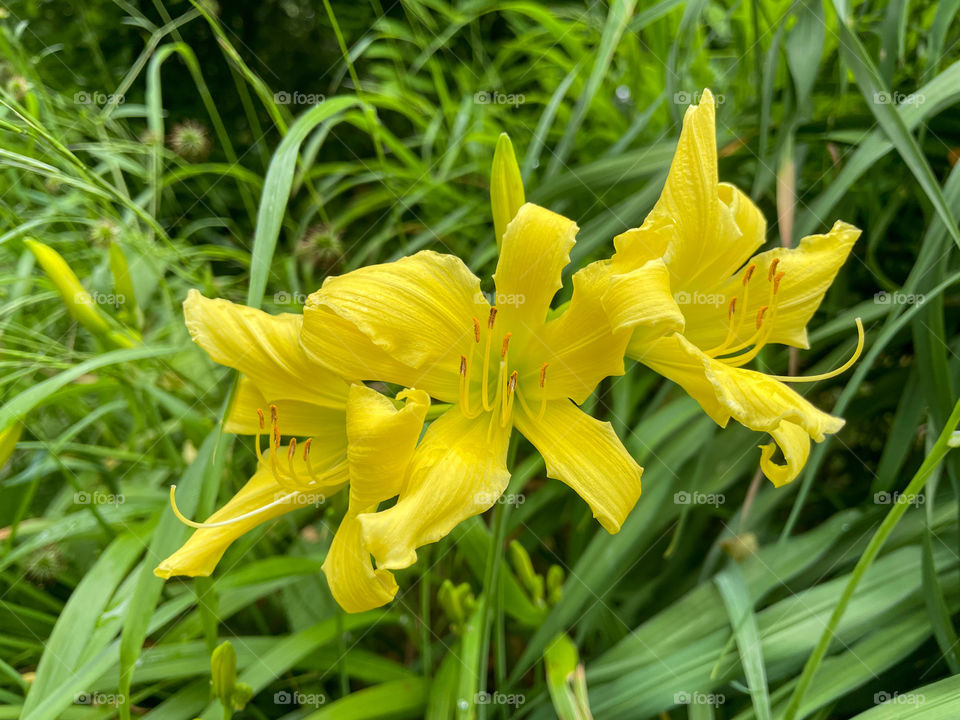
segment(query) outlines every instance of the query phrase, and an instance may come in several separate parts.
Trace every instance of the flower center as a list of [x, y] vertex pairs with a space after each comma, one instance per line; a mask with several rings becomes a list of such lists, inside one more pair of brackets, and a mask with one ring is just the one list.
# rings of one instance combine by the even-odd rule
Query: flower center
[[[771, 262], [767, 273], [768, 291], [767, 304], [760, 306], [755, 316], [755, 330], [745, 341], [734, 344], [735, 339], [742, 336], [743, 327], [748, 306], [750, 283], [757, 265], [751, 263], [745, 270], [741, 282], [742, 290], [739, 296], [732, 298], [728, 307], [728, 330], [725, 340], [719, 345], [705, 352], [708, 356], [735, 367], [741, 367], [753, 359], [767, 343], [773, 331], [778, 303], [778, 293], [785, 271], [777, 272], [780, 258], [774, 258]], [[813, 382], [834, 377], [846, 371], [856, 362], [864, 349], [865, 337], [861, 319], [856, 317], [858, 336], [857, 346], [853, 354], [842, 366], [829, 372], [810, 376], [782, 376], [772, 375], [768, 377], [786, 382]]]
[[[505, 428], [511, 419], [515, 400], [517, 396], [529, 414], [529, 409], [519, 387], [520, 372], [510, 366], [509, 351], [512, 332], [505, 332], [501, 339], [499, 359], [491, 352], [498, 308], [491, 307], [486, 326], [486, 333], [483, 339], [482, 362], [476, 362], [476, 352], [481, 343], [481, 324], [477, 318], [473, 319], [474, 337], [467, 353], [460, 356], [459, 378], [459, 396], [461, 412], [469, 419], [477, 417], [484, 411], [492, 413], [491, 422], [497, 421]], [[471, 396], [471, 380], [476, 366], [480, 366], [479, 401], [472, 409]], [[542, 390], [545, 386], [548, 362], [540, 367], [539, 385]], [[541, 393], [540, 417], [545, 409], [545, 396]], [[495, 372], [495, 384], [491, 395], [491, 384]]]
[[[295, 496], [323, 483], [327, 479], [343, 472], [347, 460], [341, 461], [324, 472], [319, 474], [314, 471], [310, 458], [312, 438], [308, 438], [303, 444], [303, 459], [306, 466], [308, 476], [305, 481], [296, 470], [294, 464], [298, 444], [295, 437], [291, 437], [286, 453], [289, 476], [281, 473], [278, 459], [281, 435], [279, 423], [279, 413], [276, 405], [270, 405], [271, 427], [269, 438], [270, 457], [268, 466], [276, 482], [287, 494], [276, 498], [271, 502], [244, 514], [224, 521], [201, 523], [187, 519], [176, 505], [175, 496], [176, 485], [170, 485], [170, 500], [172, 509], [177, 518], [189, 526], [199, 529], [221, 527], [237, 523], [262, 513], [278, 505], [287, 503]], [[261, 449], [261, 435], [265, 427], [265, 417], [261, 408], [257, 410], [259, 428], [256, 434], [255, 447], [259, 467], [265, 465]]]

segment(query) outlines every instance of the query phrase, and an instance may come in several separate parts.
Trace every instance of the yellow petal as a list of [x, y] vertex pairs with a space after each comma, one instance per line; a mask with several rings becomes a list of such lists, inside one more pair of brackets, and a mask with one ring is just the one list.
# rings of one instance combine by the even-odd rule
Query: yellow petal
[[409, 464], [421, 432], [425, 416], [430, 404], [429, 396], [422, 390], [406, 390], [397, 397], [405, 401], [403, 407], [398, 410], [389, 398], [364, 385], [353, 385], [350, 391], [347, 414], [348, 459], [350, 478], [350, 504], [358, 512], [369, 512], [368, 508], [399, 494]]
[[[795, 425], [817, 442], [823, 441], [825, 435], [837, 433], [845, 422], [818, 409], [785, 384], [757, 371], [734, 367], [710, 358], [679, 334], [673, 334], [644, 347], [631, 346], [627, 352], [660, 374], [680, 384], [719, 425], [724, 426], [731, 417], [750, 429], [773, 434], [778, 441], [792, 442], [797, 435], [793, 428], [784, 429], [785, 425]], [[802, 467], [801, 458], [805, 459], [794, 442], [785, 455], [794, 477]], [[770, 480], [785, 482], [784, 475]]]
[[627, 328], [649, 340], [671, 332], [683, 331], [685, 317], [671, 292], [669, 273], [662, 259], [655, 258], [626, 273], [612, 275], [609, 286], [603, 295], [603, 305], [609, 316], [611, 325], [617, 329]]
[[617, 252], [643, 260], [646, 253], [659, 249], [670, 272], [672, 292], [701, 290], [708, 291], [731, 275], [764, 242], [765, 222], [759, 210], [744, 194], [732, 186], [718, 182], [714, 100], [709, 90], [704, 90], [701, 104], [687, 108], [679, 143], [661, 196], [641, 229], [620, 235], [616, 240]]
[[[290, 484], [295, 478], [289, 473], [286, 448], [281, 448], [278, 460], [279, 474], [284, 483], [280, 483], [271, 468], [270, 454], [266, 453], [255, 474], [227, 504], [208, 518], [205, 523], [216, 523], [248, 516], [224, 526], [197, 529], [182, 547], [162, 562], [153, 572], [159, 577], [168, 578], [176, 575], [193, 577], [210, 575], [226, 550], [233, 541], [260, 524], [296, 509], [323, 502], [325, 498], [342, 488], [346, 481], [346, 468], [302, 493], [291, 495]], [[299, 470], [297, 477], [303, 480], [306, 476], [306, 468], [298, 452], [294, 470]], [[325, 470], [331, 458], [312, 457], [318, 464], [314, 466]]]
[[272, 403], [278, 407], [282, 435], [290, 436], [326, 436], [331, 426], [338, 423], [342, 426], [344, 422], [344, 410], [321, 406], [304, 401], [281, 399], [271, 400], [265, 397], [253, 381], [247, 376], [241, 377], [224, 426], [226, 432], [238, 434], [254, 434], [258, 432], [268, 432], [268, 430], [260, 431], [258, 409], [262, 411], [268, 420], [270, 416], [269, 407]]
[[586, 501], [599, 523], [610, 533], [617, 533], [640, 495], [642, 469], [629, 454], [620, 441], [610, 423], [596, 420], [565, 399], [547, 402], [544, 418], [538, 420], [521, 411], [516, 418], [517, 428], [538, 450], [545, 460], [547, 475], [568, 485]]
[[506, 453], [511, 428], [502, 428], [489, 412], [467, 420], [455, 406], [431, 424], [414, 454], [405, 485], [395, 506], [383, 511], [359, 516], [367, 548], [376, 557], [378, 568], [397, 569], [408, 567], [417, 561], [416, 548], [438, 541], [463, 520], [483, 512], [494, 504], [507, 486], [510, 474], [506, 466]]
[[768, 341], [803, 348], [809, 347], [806, 326], [817, 309], [860, 234], [860, 230], [839, 220], [828, 233], [805, 237], [794, 249], [776, 248], [758, 255], [749, 260], [755, 267], [749, 286], [746, 305], [742, 302], [743, 290], [743, 270], [731, 278], [714, 293], [722, 301], [715, 304], [701, 303], [682, 307], [687, 320], [685, 335], [700, 348], [716, 347], [728, 334], [727, 308], [730, 298], [738, 296], [737, 311], [746, 313], [738, 341], [745, 341], [755, 330], [754, 319], [761, 306], [770, 304], [770, 265], [776, 259], [775, 274], [782, 274], [775, 302], [775, 312], [767, 312], [765, 322], [773, 323]]
[[386, 570], [373, 568], [370, 555], [362, 543], [361, 526], [356, 513], [349, 512], [340, 525], [334, 537], [322, 567], [333, 597], [345, 611], [355, 613], [377, 608], [390, 602], [397, 593], [398, 587], [392, 573]]
[[496, 144], [491, 171], [490, 200], [497, 244], [499, 249], [507, 226], [525, 201], [522, 178], [511, 141], [506, 133], [501, 133]]
[[[795, 479], [805, 464], [809, 455], [810, 445], [810, 437], [804, 429], [793, 423], [784, 420], [777, 428], [770, 432], [776, 442], [760, 446], [761, 452], [761, 468], [766, 477], [771, 480], [776, 487], [780, 487]], [[773, 462], [772, 457], [778, 445], [781, 449], [785, 461], [783, 465]]]
[[[460, 356], [468, 350], [474, 335], [474, 318], [485, 321], [490, 307], [480, 292], [479, 281], [458, 257], [423, 251], [395, 262], [365, 267], [338, 277], [328, 278], [322, 289], [309, 298], [303, 338], [304, 346], [319, 357], [322, 340], [316, 336], [329, 331], [323, 326], [324, 316], [313, 312], [314, 308], [324, 306], [351, 323], [367, 338], [393, 358], [394, 363], [428, 372], [427, 382], [404, 384], [423, 388], [436, 397], [434, 384], [458, 388]], [[364, 348], [351, 345], [349, 349], [358, 361], [369, 355]], [[446, 379], [443, 383], [436, 383], [435, 376], [442, 374]], [[354, 338], [338, 338], [347, 343]]]
[[377, 381], [393, 383], [401, 386], [422, 388], [433, 397], [445, 402], [457, 402], [459, 395], [459, 364], [453, 373], [447, 365], [429, 364], [421, 368], [414, 368], [401, 362], [392, 356], [348, 320], [338, 315], [319, 301], [319, 293], [309, 296], [305, 309], [300, 343], [309, 356], [340, 374], [351, 382]]
[[569, 262], [569, 252], [575, 242], [578, 227], [572, 220], [528, 202], [521, 207], [505, 232], [494, 278], [497, 294], [498, 322], [507, 322], [515, 334], [534, 331], [544, 323], [553, 297], [562, 286], [561, 277], [562, 270]]
[[209, 299], [192, 289], [184, 303], [185, 322], [192, 338], [216, 363], [237, 369], [252, 381], [268, 401], [294, 400], [342, 410], [345, 406], [348, 386], [344, 380], [309, 358], [300, 347], [299, 338], [302, 316], [294, 314], [271, 315], [259, 310], [220, 299]]
[[[542, 363], [547, 363], [544, 391], [548, 398], [570, 398], [579, 404], [584, 402], [604, 377], [624, 374], [623, 355], [630, 336], [630, 330], [614, 331], [610, 324], [602, 299], [609, 285], [610, 269], [607, 262], [594, 262], [573, 275], [573, 294], [568, 308], [546, 324], [538, 334], [530, 339], [526, 354], [537, 361], [530, 364], [529, 373], [538, 373]], [[523, 387], [538, 387], [539, 378], [530, 377]], [[533, 400], [540, 400], [534, 392]]]

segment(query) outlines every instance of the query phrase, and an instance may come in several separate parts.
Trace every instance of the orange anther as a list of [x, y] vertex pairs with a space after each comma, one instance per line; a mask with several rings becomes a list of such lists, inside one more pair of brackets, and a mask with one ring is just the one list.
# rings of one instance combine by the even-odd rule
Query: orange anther
[[495, 320], [497, 313], [497, 307], [491, 307], [490, 312], [488, 318], [488, 329], [493, 329]]
[[511, 374], [508, 383], [508, 392], [513, 393], [516, 387], [518, 380], [518, 371], [514, 370]]
[[510, 339], [513, 333], [507, 332], [503, 340], [501, 351], [501, 358], [506, 357]]
[[294, 456], [296, 451], [297, 443], [296, 438], [291, 438], [290, 443], [288, 449], [288, 457], [291, 461]]
[[304, 444], [304, 449], [303, 456], [305, 462], [308, 459], [312, 443], [312, 438], [308, 438]]
[[752, 263], [745, 269], [742, 283], [745, 286], [749, 282], [756, 268], [756, 264]]
[[731, 299], [728, 308], [728, 317], [732, 316], [736, 310], [737, 298], [735, 297]]
[[759, 308], [756, 319], [756, 326], [758, 330], [761, 326], [764, 318], [765, 313], [769, 307], [765, 305]]
[[773, 286], [773, 292], [777, 294], [779, 287], [780, 283], [786, 272], [781, 272], [774, 275]]
[[465, 376], [467, 372], [467, 360], [466, 356], [462, 355], [460, 357], [460, 368], [459, 372], [461, 376]]
[[548, 363], [544, 363], [540, 369], [540, 373], [539, 384], [542, 389], [545, 385], [545, 380]]
[[774, 258], [771, 262], [768, 271], [768, 281], [772, 281], [776, 274], [776, 270], [778, 265], [780, 261], [780, 258]]
[[265, 421], [264, 414], [262, 409], [258, 408], [256, 412], [257, 412], [259, 420], [259, 427], [264, 430], [265, 427]]
[[474, 332], [475, 340], [478, 344], [480, 341], [480, 337], [481, 327], [478, 319], [475, 316], [473, 319], [474, 327]]

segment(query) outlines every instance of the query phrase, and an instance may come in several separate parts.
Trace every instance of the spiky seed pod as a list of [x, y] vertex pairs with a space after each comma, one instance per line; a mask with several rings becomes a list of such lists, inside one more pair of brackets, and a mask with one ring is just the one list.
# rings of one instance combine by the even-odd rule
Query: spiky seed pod
[[210, 153], [211, 143], [206, 127], [194, 120], [187, 120], [174, 126], [170, 133], [169, 144], [172, 150], [178, 155], [189, 162], [194, 162], [202, 160]]

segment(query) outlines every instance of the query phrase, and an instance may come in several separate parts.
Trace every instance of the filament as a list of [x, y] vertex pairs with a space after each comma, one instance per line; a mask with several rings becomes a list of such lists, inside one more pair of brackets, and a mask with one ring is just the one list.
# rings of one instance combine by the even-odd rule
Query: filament
[[842, 365], [834, 370], [824, 373], [808, 376], [783, 376], [771, 375], [772, 378], [786, 382], [814, 382], [834, 377], [848, 370], [859, 358], [864, 348], [865, 342], [865, 333], [863, 327], [861, 318], [857, 317], [856, 322], [858, 334], [858, 339], [857, 346], [852, 356]]

